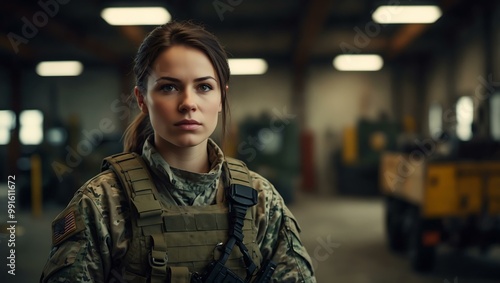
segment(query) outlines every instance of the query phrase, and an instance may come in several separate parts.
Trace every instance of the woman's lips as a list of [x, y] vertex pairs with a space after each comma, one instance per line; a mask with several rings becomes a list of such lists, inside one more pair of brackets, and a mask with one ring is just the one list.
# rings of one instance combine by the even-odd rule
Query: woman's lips
[[195, 120], [186, 119], [173, 124], [183, 130], [195, 130], [201, 127], [201, 123]]

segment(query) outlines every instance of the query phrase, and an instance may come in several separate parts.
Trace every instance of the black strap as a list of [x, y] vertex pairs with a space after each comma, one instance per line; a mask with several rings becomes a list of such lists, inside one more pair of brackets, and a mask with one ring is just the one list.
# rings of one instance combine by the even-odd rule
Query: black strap
[[[238, 160], [228, 158], [224, 164], [224, 168], [229, 185], [225, 190], [227, 201], [228, 199], [229, 213], [228, 217], [230, 224], [228, 235], [229, 237], [223, 248], [223, 253], [220, 258], [209, 265], [205, 273], [201, 276], [194, 276], [193, 282], [249, 282], [253, 275], [257, 267], [250, 255], [247, 248], [243, 242], [243, 227], [246, 214], [249, 207], [253, 206], [257, 203], [258, 195], [256, 190], [252, 188], [251, 179], [249, 172], [245, 164]], [[235, 245], [239, 248], [242, 254], [247, 272], [247, 276], [244, 281], [224, 266], [231, 253]]]
[[252, 275], [256, 268], [255, 264], [251, 258], [246, 247], [243, 242], [243, 228], [245, 216], [248, 208], [255, 205], [257, 202], [257, 191], [250, 187], [248, 187], [238, 184], [231, 184], [229, 188], [226, 190], [229, 203], [229, 216], [231, 223], [229, 233], [229, 237], [235, 239], [238, 246], [243, 255], [244, 260], [247, 268], [247, 275]]

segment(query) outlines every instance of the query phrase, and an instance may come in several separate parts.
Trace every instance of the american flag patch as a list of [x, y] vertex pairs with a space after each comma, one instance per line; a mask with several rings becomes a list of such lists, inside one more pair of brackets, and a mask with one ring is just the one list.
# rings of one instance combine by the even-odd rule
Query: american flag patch
[[56, 221], [53, 225], [53, 243], [56, 244], [63, 240], [69, 235], [77, 230], [75, 215], [75, 211], [71, 211], [65, 215], [66, 216]]

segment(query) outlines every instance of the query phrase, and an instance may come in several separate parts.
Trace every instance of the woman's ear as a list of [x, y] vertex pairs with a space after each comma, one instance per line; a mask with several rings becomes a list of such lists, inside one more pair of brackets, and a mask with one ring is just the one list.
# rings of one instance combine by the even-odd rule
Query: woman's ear
[[148, 109], [146, 104], [145, 97], [141, 92], [137, 86], [135, 86], [134, 89], [134, 94], [139, 107], [142, 113], [147, 114], [148, 114]]

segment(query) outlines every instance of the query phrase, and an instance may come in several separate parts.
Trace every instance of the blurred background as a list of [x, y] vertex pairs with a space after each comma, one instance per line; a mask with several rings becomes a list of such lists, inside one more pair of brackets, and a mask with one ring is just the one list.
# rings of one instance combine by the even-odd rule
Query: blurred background
[[[128, 100], [134, 85], [131, 69], [133, 58], [141, 41], [158, 23], [123, 22], [140, 19], [138, 9], [128, 16], [122, 11], [118, 19], [107, 18], [112, 12], [106, 8], [129, 7], [159, 7], [163, 9], [148, 12], [145, 20], [190, 20], [203, 25], [218, 37], [229, 53], [232, 74], [229, 95], [231, 118], [225, 152], [246, 162], [249, 167], [271, 180], [301, 224], [303, 242], [311, 256], [319, 282], [500, 282], [500, 15], [499, 1], [436, 0], [432, 1], [317, 0], [305, 1], [221, 0], [115, 1], [42, 0], [36, 1], [1, 1], [0, 6], [0, 208], [0, 282], [37, 282], [51, 247], [51, 221], [66, 205], [76, 190], [89, 178], [98, 173], [102, 157], [122, 151], [121, 134], [136, 112], [136, 105]], [[8, 274], [10, 260], [8, 199], [15, 195], [15, 276]], [[71, 61], [62, 66], [49, 65], [56, 61]], [[249, 62], [232, 59], [255, 59]]]

